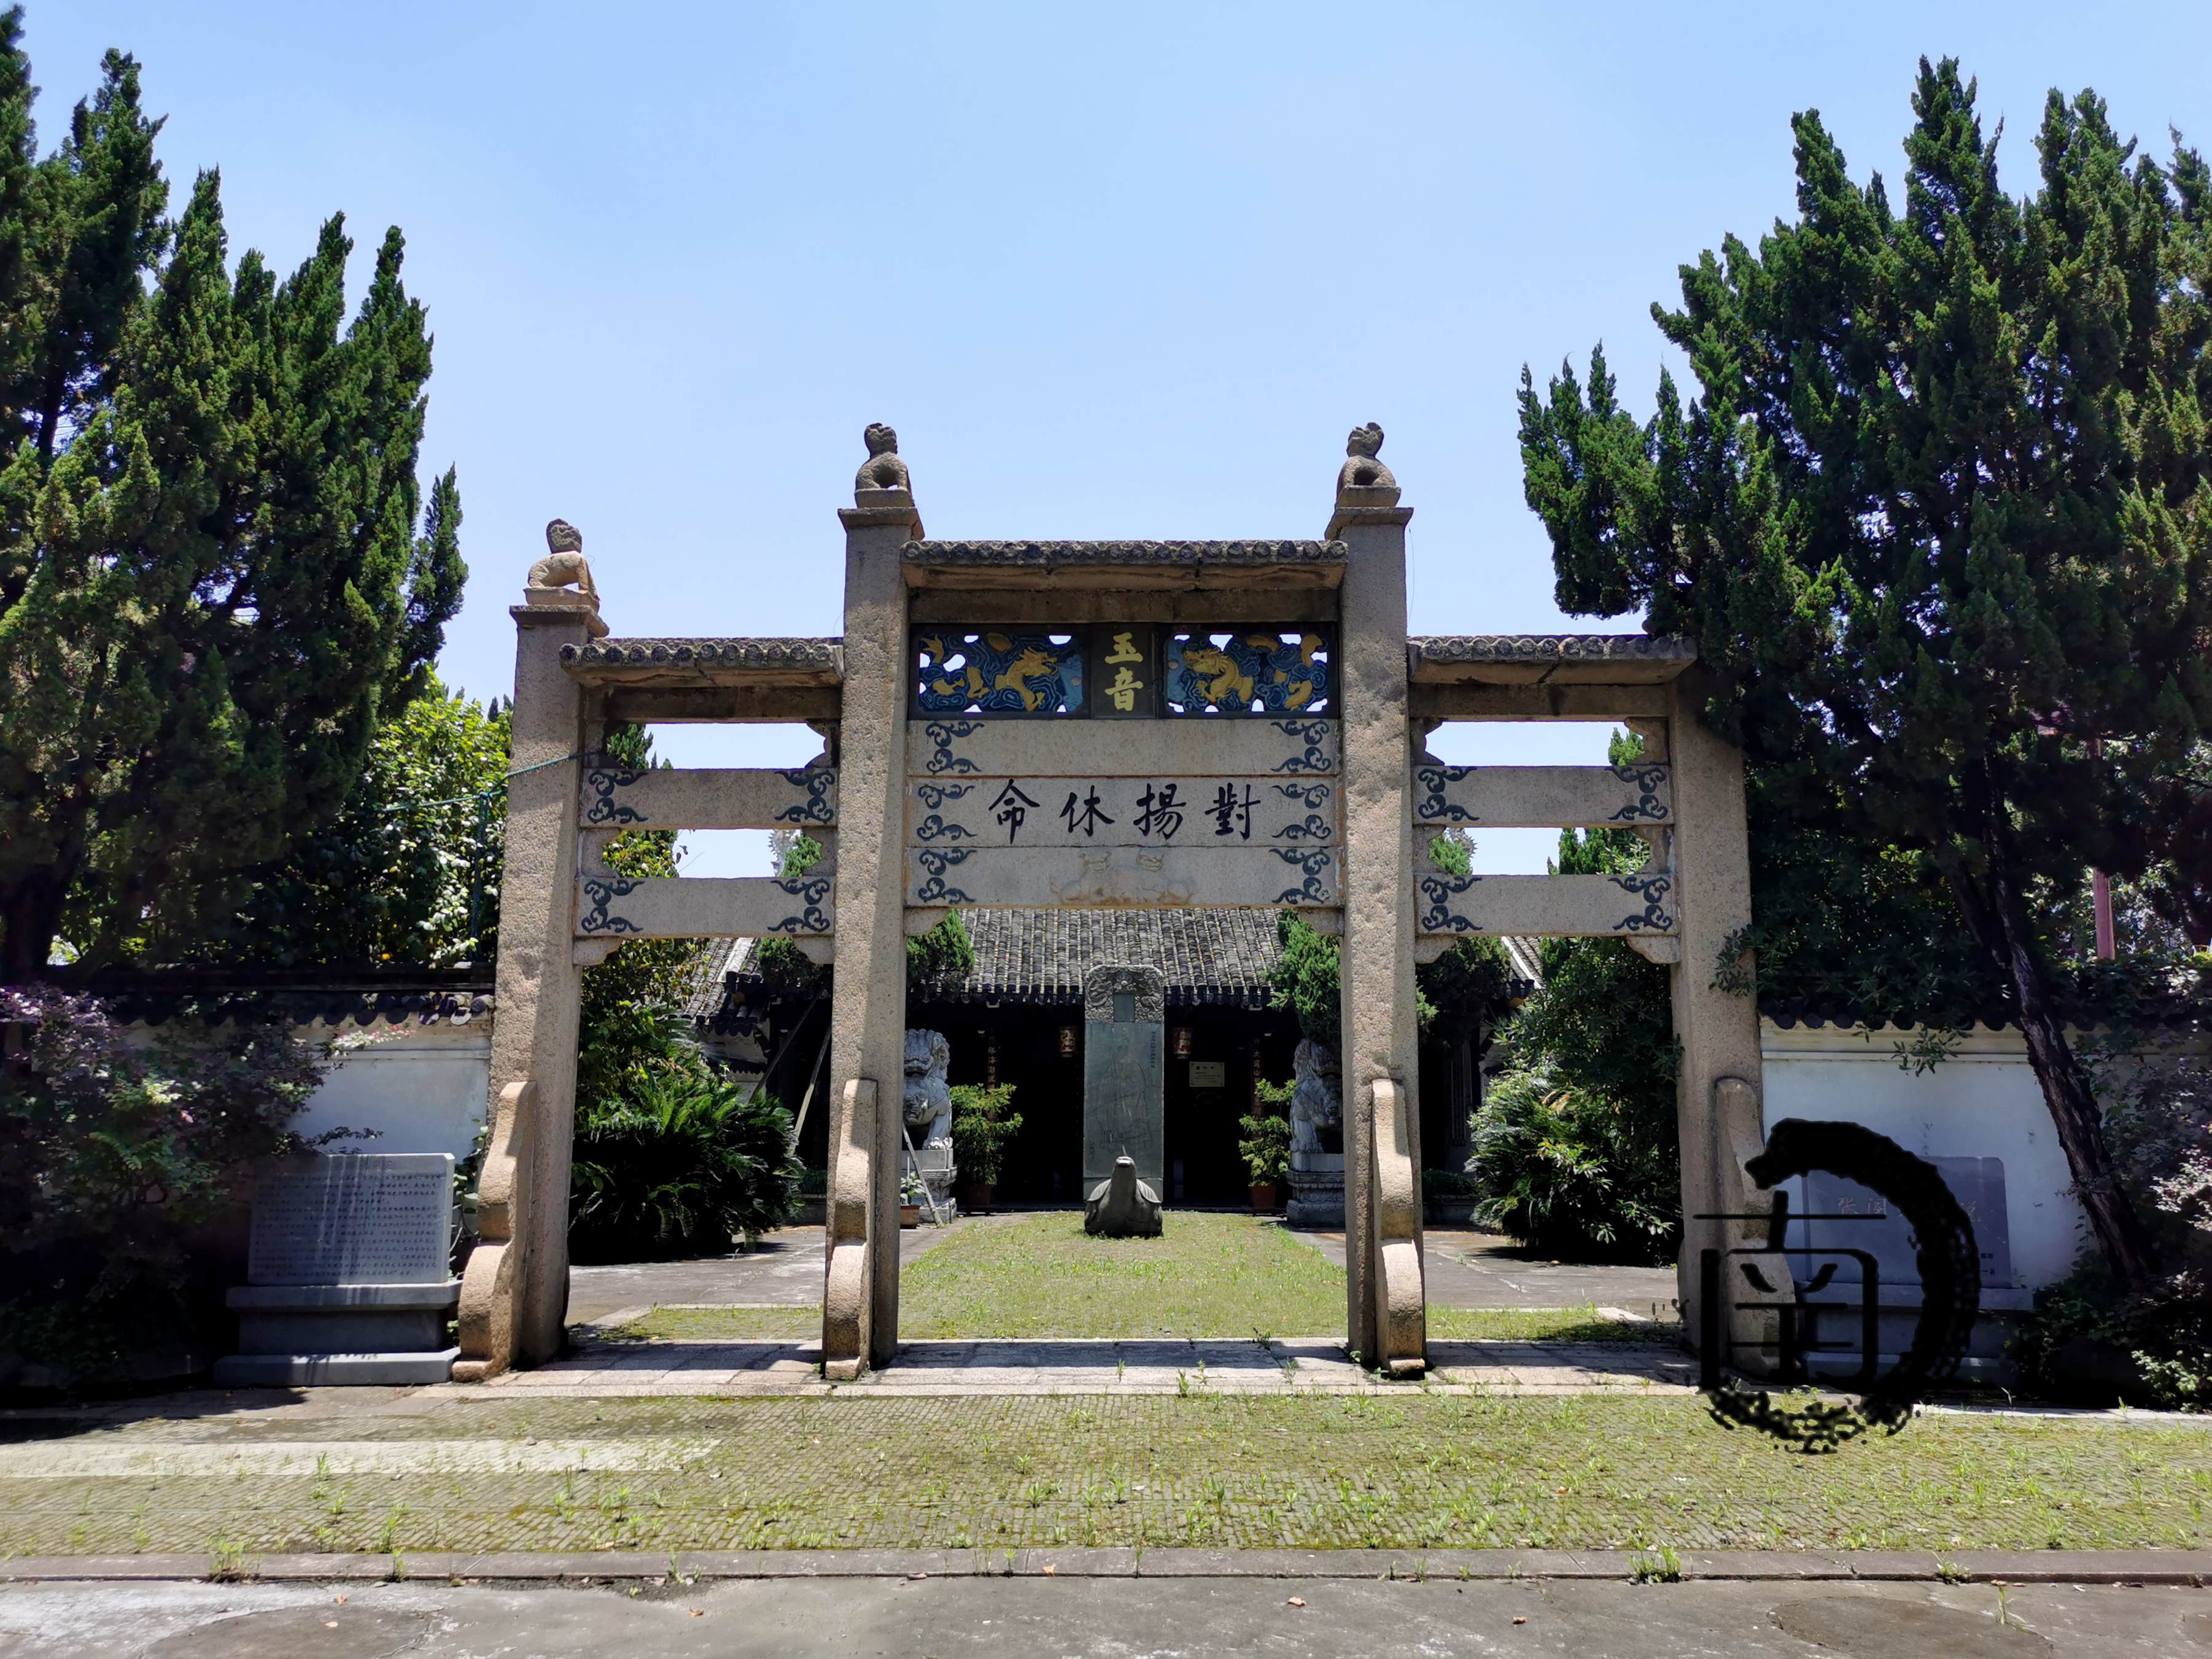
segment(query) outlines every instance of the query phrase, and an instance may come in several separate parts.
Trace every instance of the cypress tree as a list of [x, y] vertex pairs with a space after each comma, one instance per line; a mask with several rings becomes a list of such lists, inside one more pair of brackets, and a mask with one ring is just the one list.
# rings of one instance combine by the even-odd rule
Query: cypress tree
[[2179, 142], [2165, 166], [2118, 136], [2094, 92], [2045, 104], [2035, 191], [2010, 199], [1956, 62], [1920, 64], [1900, 211], [1878, 177], [1859, 187], [1815, 112], [1795, 118], [1798, 216], [1750, 246], [1733, 237], [1681, 272], [1681, 309], [1653, 308], [1662, 333], [1687, 355], [1699, 394], [1686, 405], [1663, 376], [1655, 418], [1640, 427], [1620, 407], [1601, 350], [1583, 385], [1565, 371], [1540, 397], [1524, 372], [1521, 401], [1526, 495], [1550, 533], [1563, 609], [1611, 615], [1645, 607], [1651, 632], [1688, 635], [1729, 680], [1706, 717], [1747, 748], [1769, 804], [1802, 825], [1927, 858], [2017, 1023], [2101, 1249], [2123, 1280], [2142, 1283], [2155, 1271], [2151, 1238], [2119, 1191], [2090, 1083], [2069, 1044], [2038, 907], [2094, 868], [2131, 876], [2187, 848], [2198, 800], [2187, 757], [2212, 717], [2212, 512], [2204, 419], [2212, 402], [2212, 196], [2203, 160]]
[[458, 489], [449, 472], [423, 516], [416, 473], [432, 350], [422, 308], [401, 286], [402, 237], [387, 232], [360, 309], [347, 324], [343, 273], [352, 244], [334, 216], [299, 269], [281, 279], [252, 251], [230, 268], [216, 173], [202, 173], [173, 222], [133, 58], [109, 51], [97, 94], [76, 107], [68, 136], [51, 154], [37, 156], [20, 7], [0, 16], [0, 424], [8, 443], [0, 485], [0, 982], [35, 977], [65, 927], [80, 954], [98, 962], [151, 938], [185, 934], [242, 869], [270, 860], [338, 810], [358, 775], [378, 720], [419, 691], [460, 593]]

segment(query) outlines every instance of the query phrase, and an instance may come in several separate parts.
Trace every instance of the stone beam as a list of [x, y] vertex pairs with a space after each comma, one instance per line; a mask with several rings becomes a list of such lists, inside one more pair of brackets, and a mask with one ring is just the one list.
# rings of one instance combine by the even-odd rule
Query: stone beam
[[590, 767], [582, 776], [581, 821], [586, 828], [792, 829], [811, 831], [836, 822], [836, 776], [834, 767], [788, 770]]
[[842, 707], [842, 694], [836, 687], [788, 686], [705, 686], [636, 689], [617, 688], [607, 693], [607, 718], [613, 724], [805, 724], [838, 719]]
[[1661, 685], [1416, 683], [1410, 689], [1410, 708], [1414, 718], [1445, 721], [1617, 721], [1663, 717], [1670, 704], [1666, 687]]
[[1331, 717], [1195, 717], [1143, 721], [927, 716], [915, 717], [906, 730], [905, 748], [908, 777], [920, 780], [1000, 779], [1067, 776], [1277, 778], [1285, 781], [1329, 777], [1338, 772], [1339, 723]]
[[1672, 935], [1680, 929], [1673, 899], [1674, 878], [1666, 871], [1646, 871], [1632, 875], [1492, 875], [1456, 876], [1431, 869], [1416, 878], [1418, 927], [1422, 935], [1629, 936]]
[[676, 938], [804, 936], [830, 934], [835, 929], [831, 874], [820, 869], [797, 878], [752, 877], [731, 878], [629, 877], [609, 872], [586, 872], [578, 882], [576, 937], [581, 939]]
[[1126, 622], [1182, 623], [1219, 626], [1225, 619], [1235, 626], [1325, 623], [1338, 620], [1336, 586], [1297, 581], [1286, 572], [1279, 578], [1240, 589], [1231, 596], [1213, 590], [1132, 590], [1076, 586], [1012, 589], [927, 588], [913, 593], [909, 615], [915, 624], [1038, 625]]
[[1622, 826], [1668, 823], [1672, 816], [1668, 769], [1662, 764], [1639, 763], [1614, 766], [1452, 766], [1419, 761], [1413, 768], [1415, 821], [1425, 826], [1479, 825], [1490, 827]]
[[1407, 642], [1409, 678], [1420, 682], [1476, 682], [1495, 684], [1583, 683], [1606, 684], [1662, 683], [1673, 679], [1697, 660], [1696, 645], [1691, 640], [1638, 634], [1559, 635], [1413, 637]]
[[1334, 845], [1338, 839], [1338, 786], [1334, 778], [1226, 778], [1218, 775], [1066, 777], [908, 782], [908, 833], [909, 846], [1056, 847], [1134, 847], [1183, 851]]
[[990, 908], [1331, 908], [1340, 903], [1339, 857], [1334, 849], [1305, 847], [1194, 848], [1024, 848], [955, 846], [913, 848], [906, 851], [906, 903], [915, 905], [962, 905]]

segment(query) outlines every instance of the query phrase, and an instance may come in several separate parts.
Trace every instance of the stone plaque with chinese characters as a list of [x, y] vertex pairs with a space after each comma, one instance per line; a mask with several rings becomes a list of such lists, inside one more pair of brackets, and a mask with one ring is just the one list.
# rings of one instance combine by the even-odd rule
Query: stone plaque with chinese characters
[[1155, 631], [1148, 626], [1139, 625], [1127, 627], [1099, 627], [1091, 630], [1090, 680], [1094, 690], [1092, 716], [1098, 718], [1149, 717], [1158, 712], [1158, 675], [1155, 655]]
[[[1328, 909], [1340, 904], [1338, 729], [1334, 720], [1206, 717], [1113, 721], [1096, 717], [1078, 721], [966, 718], [924, 722], [909, 730], [907, 823], [907, 904], [1031, 908], [1176, 905]], [[1094, 703], [1113, 682], [1099, 675], [1088, 675]]]
[[449, 1279], [454, 1159], [450, 1154], [346, 1153], [309, 1157], [287, 1162], [259, 1180], [252, 1200], [248, 1281], [257, 1286], [442, 1284]]

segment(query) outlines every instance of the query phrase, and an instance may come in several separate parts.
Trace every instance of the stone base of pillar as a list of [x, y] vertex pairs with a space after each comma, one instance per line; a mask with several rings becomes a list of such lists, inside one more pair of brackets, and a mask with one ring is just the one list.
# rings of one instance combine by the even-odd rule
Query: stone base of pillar
[[1290, 1226], [1340, 1229], [1345, 1224], [1344, 1157], [1340, 1153], [1294, 1152], [1289, 1178], [1291, 1191], [1285, 1218]]

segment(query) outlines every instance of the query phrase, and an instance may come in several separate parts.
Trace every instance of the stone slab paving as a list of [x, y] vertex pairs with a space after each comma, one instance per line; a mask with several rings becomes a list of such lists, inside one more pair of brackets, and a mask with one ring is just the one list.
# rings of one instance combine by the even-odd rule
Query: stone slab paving
[[[1352, 1363], [1336, 1338], [1297, 1339], [1047, 1339], [904, 1342], [894, 1364], [849, 1384], [825, 1384], [818, 1375], [819, 1347], [816, 1341], [708, 1342], [671, 1341], [591, 1347], [578, 1354], [480, 1385], [448, 1384], [422, 1392], [464, 1397], [564, 1396], [714, 1394], [866, 1396], [965, 1395], [1391, 1393], [1415, 1386], [1379, 1378]], [[1423, 1386], [1457, 1393], [1694, 1392], [1696, 1361], [1659, 1346], [1439, 1341], [1431, 1343], [1431, 1373]]]
[[[568, 1321], [571, 1325], [607, 1323], [615, 1313], [658, 1305], [812, 1305], [821, 1300], [824, 1272], [823, 1232], [819, 1226], [792, 1226], [764, 1233], [755, 1251], [685, 1261], [571, 1268]], [[963, 1219], [943, 1226], [922, 1226], [901, 1232], [902, 1261], [908, 1262], [966, 1224]]]
[[[702, 1579], [1233, 1578], [1382, 1581], [1628, 1580], [1648, 1569], [1652, 1557], [1635, 1550], [1510, 1548], [1337, 1549], [1038, 1547], [969, 1548], [410, 1552], [396, 1576], [390, 1553], [307, 1553], [246, 1555], [236, 1570], [236, 1583], [457, 1580], [554, 1582], [641, 1581], [682, 1588]], [[2212, 1584], [2212, 1550], [2163, 1549], [2004, 1551], [1784, 1550], [1679, 1551], [1674, 1570], [1677, 1582], [1808, 1582], [2164, 1585], [2200, 1589]], [[0, 1583], [159, 1583], [207, 1579], [210, 1559], [203, 1553], [149, 1553], [127, 1555], [0, 1558]]]
[[757, 1655], [799, 1659], [892, 1653], [963, 1659], [1051, 1654], [1084, 1659], [1359, 1654], [1382, 1659], [1576, 1655], [1589, 1659], [1802, 1659], [1818, 1653], [1885, 1659], [2023, 1659], [2028, 1655], [2179, 1656], [2212, 1644], [2212, 1606], [2201, 1589], [2069, 1583], [1996, 1589], [1988, 1583], [1743, 1581], [1647, 1585], [1564, 1577], [1388, 1578], [1382, 1571], [1288, 1582], [1270, 1575], [1136, 1573], [1153, 1580], [1137, 1594], [1125, 1577], [1053, 1573], [1047, 1569], [1012, 1577], [954, 1575], [790, 1577], [599, 1586], [503, 1583], [11, 1583], [0, 1589], [0, 1651], [26, 1659], [363, 1659], [403, 1652], [428, 1659], [521, 1652], [556, 1659], [624, 1651], [701, 1659]]
[[[1621, 1309], [1638, 1317], [1674, 1320], [1677, 1285], [1674, 1268], [1563, 1263], [1528, 1256], [1503, 1236], [1468, 1230], [1430, 1228], [1423, 1235], [1425, 1286], [1431, 1306], [1470, 1309], [1559, 1309], [1589, 1305]], [[1340, 1232], [1291, 1230], [1291, 1236], [1316, 1248], [1340, 1267], [1345, 1261], [1343, 1238]]]

